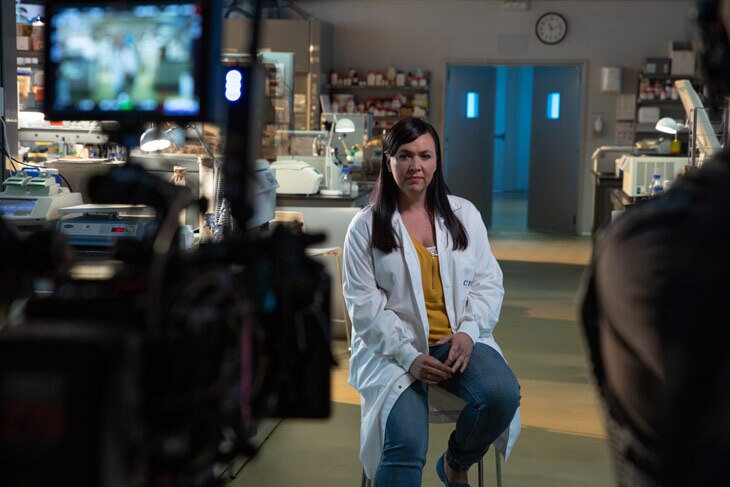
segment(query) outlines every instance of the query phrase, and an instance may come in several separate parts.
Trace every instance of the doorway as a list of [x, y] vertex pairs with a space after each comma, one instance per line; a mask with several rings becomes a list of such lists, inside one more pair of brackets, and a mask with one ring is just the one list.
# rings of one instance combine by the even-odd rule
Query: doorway
[[472, 201], [481, 212], [486, 225], [492, 229], [549, 231], [575, 234], [580, 163], [582, 96], [582, 65], [469, 65], [447, 64], [447, 82], [445, 102], [444, 158], [446, 181], [454, 192]]

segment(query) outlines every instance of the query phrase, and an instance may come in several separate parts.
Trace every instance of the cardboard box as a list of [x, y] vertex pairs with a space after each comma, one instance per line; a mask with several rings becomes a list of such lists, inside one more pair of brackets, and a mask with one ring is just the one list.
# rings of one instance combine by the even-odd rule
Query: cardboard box
[[16, 46], [17, 50], [22, 51], [26, 51], [31, 49], [31, 38], [28, 36], [16, 36]]
[[694, 75], [696, 71], [696, 59], [692, 44], [688, 42], [670, 41], [669, 45], [669, 49], [671, 60], [671, 75]]
[[660, 58], [645, 58], [643, 64], [643, 73], [647, 74], [664, 75], [669, 75], [671, 71], [672, 60], [669, 58]]
[[641, 107], [638, 111], [637, 119], [638, 123], [656, 123], [660, 118], [660, 111], [659, 107]]

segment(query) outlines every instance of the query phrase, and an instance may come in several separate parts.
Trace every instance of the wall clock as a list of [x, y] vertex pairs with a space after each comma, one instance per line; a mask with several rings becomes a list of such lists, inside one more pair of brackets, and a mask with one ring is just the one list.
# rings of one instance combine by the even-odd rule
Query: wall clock
[[537, 21], [535, 27], [535, 31], [538, 38], [541, 42], [550, 45], [554, 45], [562, 41], [565, 37], [567, 33], [567, 23], [565, 18], [559, 14], [554, 12], [550, 12], [542, 15]]

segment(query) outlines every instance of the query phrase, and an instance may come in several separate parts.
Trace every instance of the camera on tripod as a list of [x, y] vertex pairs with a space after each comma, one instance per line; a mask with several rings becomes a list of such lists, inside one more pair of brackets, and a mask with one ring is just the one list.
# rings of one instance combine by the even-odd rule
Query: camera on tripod
[[[237, 454], [254, 452], [247, 440], [255, 433], [257, 417], [272, 416], [325, 418], [329, 413], [331, 355], [329, 329], [330, 280], [322, 265], [305, 256], [305, 248], [323, 237], [248, 224], [253, 214], [253, 167], [259, 135], [251, 116], [256, 90], [256, 55], [248, 65], [240, 66], [241, 97], [224, 101], [222, 67], [218, 57], [221, 11], [215, 0], [152, 0], [118, 3], [63, 0], [46, 5], [46, 115], [49, 120], [117, 120], [117, 136], [128, 147], [145, 122], [212, 120], [225, 113], [226, 147], [220, 164], [223, 206], [201, 199], [186, 188], [168, 183], [130, 162], [91, 179], [90, 194], [95, 203], [145, 205], [154, 211], [154, 231], [138, 239], [118, 240], [112, 258], [77, 263], [60, 233], [50, 229], [19, 237], [0, 220], [0, 251], [14, 258], [0, 270], [1, 304], [9, 323], [0, 332], [0, 468], [6, 485], [44, 485], [73, 478], [76, 485], [216, 485], [215, 464], [230, 462]], [[220, 239], [203, 242], [191, 252], [180, 251], [179, 212], [195, 204], [202, 214], [223, 207], [231, 214]]]

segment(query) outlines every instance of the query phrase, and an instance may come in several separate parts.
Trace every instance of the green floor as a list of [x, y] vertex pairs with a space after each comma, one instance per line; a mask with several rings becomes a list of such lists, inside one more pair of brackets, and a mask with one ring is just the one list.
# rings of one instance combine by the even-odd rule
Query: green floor
[[[523, 430], [509, 461], [503, 468], [503, 486], [578, 487], [612, 486], [606, 441], [598, 435], [579, 434], [567, 428], [533, 426], [552, 422], [552, 404], [575, 404], [575, 397], [551, 397], [550, 386], [557, 391], [576, 390], [586, 397], [593, 396], [586, 372], [582, 338], [576, 319], [576, 295], [583, 270], [583, 266], [505, 261], [500, 263], [505, 273], [505, 300], [496, 336], [517, 376], [523, 383], [523, 410]], [[250, 460], [238, 473], [230, 486], [359, 486], [361, 467], [357, 459], [359, 442], [359, 407], [347, 404], [333, 404], [333, 416], [325, 421], [285, 420], [275, 428], [254, 459]], [[441, 486], [434, 471], [435, 460], [444, 451], [451, 425], [431, 425], [429, 455], [423, 478], [423, 486]], [[485, 462], [487, 472], [485, 485], [496, 485], [494, 477], [494, 458], [490, 453]], [[539, 400], [539, 394], [548, 394], [549, 401]], [[475, 486], [476, 472], [470, 475]], [[589, 429], [600, 426], [581, 424]]]

